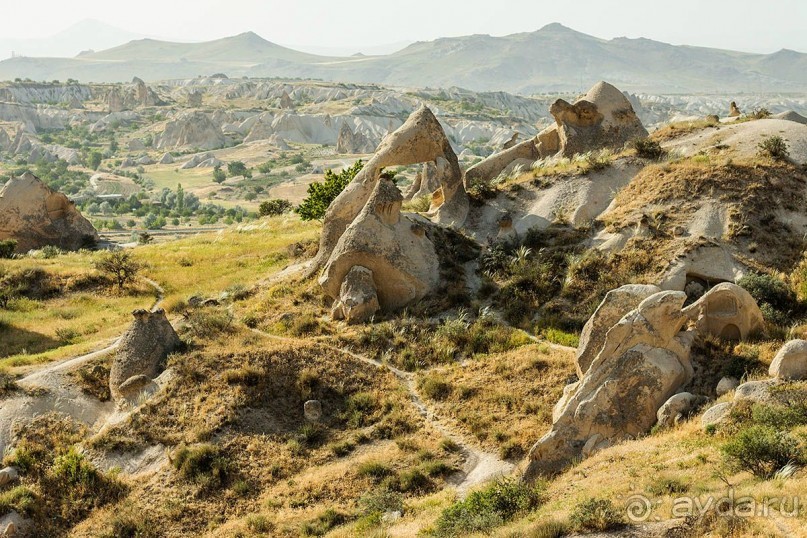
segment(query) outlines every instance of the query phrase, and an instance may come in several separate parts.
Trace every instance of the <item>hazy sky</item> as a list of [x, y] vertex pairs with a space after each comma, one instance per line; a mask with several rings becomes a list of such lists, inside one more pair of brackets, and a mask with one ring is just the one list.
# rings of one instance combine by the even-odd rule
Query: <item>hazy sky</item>
[[139, 0], [132, 2], [104, 0], [0, 0], [0, 11], [3, 21], [0, 38], [47, 37], [83, 19], [94, 18], [128, 31], [159, 37], [187, 41], [207, 40], [252, 30], [273, 42], [305, 48], [338, 48], [363, 47], [477, 33], [500, 35], [535, 30], [548, 23], [557, 22], [597, 37], [646, 37], [675, 44], [688, 44], [758, 52], [773, 52], [785, 47], [807, 53], [807, 0], [517, 0]]

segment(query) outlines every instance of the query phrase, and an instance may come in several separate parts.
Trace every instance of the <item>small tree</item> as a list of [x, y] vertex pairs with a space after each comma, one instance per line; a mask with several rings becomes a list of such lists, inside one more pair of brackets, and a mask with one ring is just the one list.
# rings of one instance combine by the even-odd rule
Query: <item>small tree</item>
[[227, 172], [229, 177], [242, 176], [246, 178], [251, 178], [251, 172], [242, 161], [233, 161], [227, 164]]
[[16, 249], [17, 245], [17, 241], [12, 239], [0, 241], [0, 258], [8, 259], [12, 258]]
[[323, 182], [314, 182], [309, 184], [307, 192], [308, 195], [296, 210], [303, 220], [321, 220], [324, 216], [330, 204], [344, 189], [353, 179], [363, 167], [363, 162], [359, 159], [356, 163], [338, 173], [334, 173], [331, 169], [326, 170], [325, 174], [325, 178]]
[[271, 199], [261, 203], [259, 207], [259, 214], [262, 216], [274, 216], [283, 214], [292, 209], [292, 205], [290, 201], [283, 199]]
[[132, 257], [130, 252], [121, 250], [103, 254], [100, 259], [95, 262], [96, 269], [112, 278], [116, 284], [119, 290], [123, 290], [127, 285], [134, 281], [141, 267], [141, 265]]
[[92, 151], [89, 155], [89, 159], [88, 166], [94, 170], [98, 169], [103, 159], [103, 155], [98, 151]]
[[221, 169], [221, 165], [215, 165], [213, 172], [213, 178], [214, 182], [221, 184], [226, 180], [226, 173]]
[[780, 136], [775, 135], [765, 138], [758, 146], [761, 154], [766, 155], [775, 160], [786, 160], [789, 156], [789, 149], [785, 140]]

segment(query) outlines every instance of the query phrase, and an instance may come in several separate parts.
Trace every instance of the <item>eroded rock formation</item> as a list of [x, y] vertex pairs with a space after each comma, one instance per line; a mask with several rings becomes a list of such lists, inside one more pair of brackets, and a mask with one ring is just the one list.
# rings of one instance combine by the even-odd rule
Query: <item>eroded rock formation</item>
[[84, 218], [72, 202], [63, 194], [51, 189], [29, 171], [20, 176], [13, 178], [6, 183], [0, 191], [0, 240], [12, 239], [17, 241], [17, 252], [25, 252], [48, 245], [53, 245], [66, 250], [76, 250], [80, 248], [93, 246], [98, 239], [97, 232], [90, 222]]
[[[390, 166], [434, 162], [443, 159], [447, 164], [447, 170], [440, 180], [440, 196], [443, 200], [431, 214], [433, 220], [441, 224], [458, 227], [463, 224], [468, 213], [469, 201], [463, 185], [458, 160], [439, 122], [428, 108], [422, 107], [410, 115], [403, 125], [384, 139], [373, 156], [351, 182], [330, 205], [325, 216], [318, 254], [313, 262], [311, 271], [316, 272], [330, 261], [340, 240], [349, 226], [359, 217], [368, 221], [370, 210], [363, 212], [375, 191], [377, 197], [391, 200], [392, 195], [386, 187], [377, 188], [380, 182], [382, 169]], [[331, 296], [335, 298], [341, 285], [341, 277], [338, 282], [327, 284]], [[342, 278], [350, 267], [343, 268]], [[372, 266], [361, 264], [375, 271]], [[379, 296], [383, 309], [384, 300]]]
[[656, 423], [669, 426], [685, 417], [705, 401], [704, 397], [682, 392], [693, 379], [695, 370], [690, 360], [690, 347], [697, 334], [710, 334], [723, 338], [743, 338], [760, 328], [762, 320], [758, 307], [746, 291], [733, 284], [726, 283], [715, 287], [693, 304], [684, 308], [688, 296], [682, 291], [660, 291], [653, 286], [624, 286], [610, 292], [586, 325], [577, 355], [578, 381], [567, 386], [553, 411], [553, 424], [549, 432], [532, 447], [526, 477], [531, 478], [539, 474], [557, 472], [575, 458], [588, 455], [622, 440], [634, 438], [647, 432]]
[[193, 148], [203, 150], [216, 149], [225, 146], [226, 140], [218, 124], [214, 123], [208, 116], [201, 112], [196, 111], [182, 114], [172, 121], [166, 123], [164, 131], [155, 137], [154, 148], [165, 150], [184, 148]]
[[180, 340], [167, 318], [164, 310], [160, 309], [149, 311], [140, 309], [133, 312], [134, 322], [122, 337], [110, 371], [110, 389], [113, 397], [117, 400], [135, 397], [149, 386], [154, 378], [161, 372], [165, 358], [182, 344]]
[[347, 122], [343, 122], [339, 132], [336, 148], [337, 152], [341, 154], [364, 154], [373, 152], [375, 148], [373, 144], [360, 132], [354, 132], [350, 127]]

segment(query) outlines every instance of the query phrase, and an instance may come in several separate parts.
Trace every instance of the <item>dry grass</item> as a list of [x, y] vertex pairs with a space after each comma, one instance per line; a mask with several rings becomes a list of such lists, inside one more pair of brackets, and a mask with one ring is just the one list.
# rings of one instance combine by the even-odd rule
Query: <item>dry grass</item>
[[[551, 424], [552, 408], [561, 395], [567, 380], [574, 375], [573, 353], [550, 348], [546, 345], [533, 344], [504, 353], [486, 355], [464, 363], [435, 368], [419, 377], [424, 385], [430, 381], [433, 386], [439, 382], [443, 388], [431, 397], [431, 403], [442, 417], [450, 417], [451, 422], [468, 438], [475, 438], [486, 448], [498, 453], [502, 458], [519, 460], [532, 444], [546, 432]], [[428, 397], [428, 392], [422, 387], [421, 392]]]
[[683, 135], [710, 128], [716, 128], [720, 125], [719, 121], [708, 117], [706, 118], [697, 120], [672, 123], [668, 124], [653, 132], [650, 137], [651, 139], [661, 143], [667, 141], [679, 138]]

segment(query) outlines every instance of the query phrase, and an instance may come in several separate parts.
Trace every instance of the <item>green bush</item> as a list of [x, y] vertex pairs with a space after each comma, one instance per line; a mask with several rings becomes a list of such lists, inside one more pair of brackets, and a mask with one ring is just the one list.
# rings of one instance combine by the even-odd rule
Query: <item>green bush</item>
[[647, 138], [641, 138], [633, 141], [632, 145], [639, 157], [656, 160], [660, 159], [665, 152], [657, 141]]
[[229, 465], [226, 459], [216, 446], [208, 444], [204, 444], [193, 447], [183, 447], [176, 453], [172, 462], [175, 468], [183, 479], [200, 485], [209, 489], [221, 487], [227, 478]]
[[141, 264], [134, 259], [129, 251], [119, 250], [103, 254], [94, 264], [97, 270], [111, 278], [120, 291], [135, 280], [141, 268]]
[[0, 241], [0, 259], [9, 259], [13, 257], [15, 251], [18, 244], [16, 240], [10, 239]]
[[529, 484], [513, 479], [504, 479], [495, 482], [484, 489], [473, 492], [465, 499], [454, 504], [443, 511], [435, 525], [432, 535], [442, 538], [449, 538], [465, 536], [472, 533], [486, 532], [507, 522], [517, 515], [525, 513], [538, 507], [544, 500], [545, 484]]
[[368, 461], [358, 466], [357, 473], [360, 477], [367, 477], [376, 480], [380, 480], [385, 477], [389, 476], [393, 474], [393, 469], [388, 465], [384, 463], [372, 461]]
[[610, 500], [604, 499], [594, 499], [592, 498], [585, 501], [576, 506], [570, 516], [570, 523], [575, 530], [579, 532], [591, 531], [600, 532], [617, 528], [625, 524], [622, 513], [616, 508]]
[[771, 477], [780, 469], [789, 463], [802, 464], [805, 460], [804, 450], [796, 439], [787, 432], [778, 431], [770, 426], [760, 425], [754, 425], [741, 430], [727, 443], [722, 448], [724, 457], [729, 466], [738, 471], [748, 471], [760, 478], [766, 479]]
[[323, 536], [336, 527], [343, 524], [348, 520], [347, 516], [333, 509], [329, 509], [312, 521], [304, 523], [301, 528], [301, 534], [304, 536]]
[[435, 374], [430, 374], [419, 379], [418, 386], [419, 390], [428, 398], [439, 401], [444, 400], [450, 396], [452, 391], [452, 385], [437, 375]]
[[328, 208], [332, 201], [338, 196], [360, 171], [364, 165], [359, 159], [356, 163], [338, 173], [334, 173], [331, 169], [326, 170], [325, 177], [323, 182], [314, 182], [308, 185], [307, 196], [296, 210], [303, 220], [319, 220], [323, 219]]
[[795, 292], [789, 288], [785, 282], [771, 275], [762, 273], [751, 273], [738, 280], [737, 284], [748, 291], [757, 302], [768, 320], [778, 325], [788, 325], [792, 317], [797, 314], [800, 308]]
[[291, 210], [294, 207], [290, 201], [283, 199], [271, 199], [261, 203], [259, 207], [259, 214], [262, 216], [274, 216], [281, 215]]
[[241, 161], [233, 161], [227, 164], [227, 173], [229, 177], [242, 176], [246, 178], [252, 178], [251, 170]]
[[765, 138], [762, 142], [758, 144], [760, 154], [768, 156], [775, 160], [786, 160], [789, 156], [789, 149], [785, 140], [781, 136], [775, 135]]

